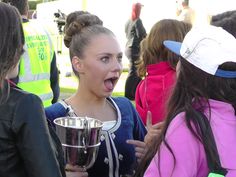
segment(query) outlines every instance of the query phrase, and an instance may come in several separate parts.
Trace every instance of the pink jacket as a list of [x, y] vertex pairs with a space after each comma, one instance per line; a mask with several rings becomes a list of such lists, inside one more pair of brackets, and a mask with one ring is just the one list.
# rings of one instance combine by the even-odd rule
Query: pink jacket
[[[182, 112], [175, 117], [168, 128], [166, 136], [166, 140], [171, 148], [174, 154], [176, 161], [175, 166], [173, 157], [171, 153], [166, 146], [167, 145], [162, 144], [160, 148], [160, 157], [156, 154], [145, 173], [144, 177], [206, 177], [208, 174], [208, 168], [205, 151], [203, 145], [199, 140], [195, 138], [188, 128], [185, 122], [185, 114]], [[230, 104], [219, 101], [214, 100], [210, 100], [211, 112], [211, 117], [210, 124], [213, 132], [217, 147], [222, 167], [226, 168], [228, 172], [226, 176], [229, 177], [236, 177], [236, 149], [235, 151], [236, 143], [236, 119], [235, 112], [234, 108]], [[204, 112], [209, 114], [209, 109]]]
[[168, 62], [161, 62], [157, 64], [152, 64], [147, 66], [147, 72], [148, 74], [145, 79], [141, 81], [137, 87], [136, 91], [135, 100], [136, 108], [142, 119], [144, 123], [145, 125], [146, 123], [147, 110], [151, 111], [152, 115], [152, 119], [154, 124], [163, 120], [165, 116], [165, 106], [167, 102], [167, 100], [170, 94], [175, 82], [175, 77], [176, 73], [174, 69], [173, 70]]

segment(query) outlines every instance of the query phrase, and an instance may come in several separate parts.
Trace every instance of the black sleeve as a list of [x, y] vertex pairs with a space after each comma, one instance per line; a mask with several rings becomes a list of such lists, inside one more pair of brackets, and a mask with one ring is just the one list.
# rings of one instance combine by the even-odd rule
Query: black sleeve
[[54, 51], [53, 58], [51, 64], [50, 78], [51, 88], [53, 92], [53, 98], [52, 103], [53, 103], [57, 102], [60, 94], [59, 81], [59, 74], [56, 61], [56, 55]]
[[138, 19], [136, 23], [136, 33], [138, 37], [140, 40], [140, 41], [144, 38], [146, 37], [146, 31], [144, 27], [141, 19]]
[[28, 176], [33, 177], [63, 177], [60, 171], [59, 164], [56, 158], [56, 152], [51, 139], [47, 125], [46, 120], [45, 114], [43, 109], [42, 102], [38, 96], [32, 94], [28, 94], [21, 98], [18, 102], [15, 109], [13, 117], [12, 128], [16, 138], [16, 145], [23, 160], [24, 165], [27, 172]]

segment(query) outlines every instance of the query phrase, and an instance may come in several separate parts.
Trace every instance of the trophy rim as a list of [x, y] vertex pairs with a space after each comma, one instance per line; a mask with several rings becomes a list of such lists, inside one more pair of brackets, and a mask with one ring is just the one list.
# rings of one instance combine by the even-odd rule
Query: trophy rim
[[101, 145], [101, 142], [98, 143], [93, 145], [83, 146], [79, 146], [71, 145], [63, 144], [62, 142], [62, 146], [66, 147], [77, 148], [84, 148], [84, 149], [93, 147], [97, 147]]
[[84, 116], [85, 117], [79, 116], [68, 117], [70, 116], [66, 117], [59, 117], [53, 120], [54, 124], [57, 126], [64, 127], [64, 128], [79, 129], [83, 129], [83, 128], [72, 126], [65, 125], [58, 123], [60, 120], [71, 119], [71, 120], [78, 119], [82, 119], [93, 120], [97, 121], [99, 125], [95, 127], [90, 128], [92, 129], [97, 128], [102, 128], [104, 124], [101, 120], [93, 118], [94, 117], [90, 117]]

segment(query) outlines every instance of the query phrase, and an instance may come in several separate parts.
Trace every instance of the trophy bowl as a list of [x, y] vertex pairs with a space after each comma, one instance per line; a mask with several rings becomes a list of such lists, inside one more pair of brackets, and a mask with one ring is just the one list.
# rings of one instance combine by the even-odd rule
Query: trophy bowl
[[64, 155], [66, 162], [72, 165], [77, 165], [81, 167], [83, 167], [87, 169], [91, 167], [95, 161], [97, 156], [98, 151], [100, 144], [100, 137], [101, 131], [103, 124], [101, 121], [93, 118], [87, 117], [61, 117], [54, 120], [54, 121], [56, 128], [56, 133], [60, 140], [62, 144]]
[[87, 148], [80, 146], [82, 147], [79, 147], [63, 146], [64, 156], [67, 163], [73, 165], [77, 165], [84, 168], [89, 169], [94, 163], [96, 159], [98, 151], [100, 144], [99, 142], [99, 144], [88, 146]]

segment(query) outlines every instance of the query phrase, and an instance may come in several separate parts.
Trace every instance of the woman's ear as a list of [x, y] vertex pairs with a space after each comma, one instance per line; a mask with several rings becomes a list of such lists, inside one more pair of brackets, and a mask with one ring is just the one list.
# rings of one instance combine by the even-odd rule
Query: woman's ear
[[17, 66], [15, 66], [9, 70], [6, 76], [6, 79], [9, 79], [16, 78], [18, 74], [19, 70], [19, 65], [20, 61], [17, 61], [19, 62], [15, 65]]
[[77, 70], [78, 73], [82, 73], [83, 71], [83, 63], [81, 59], [79, 57], [75, 56], [72, 58], [72, 66], [76, 72]]

